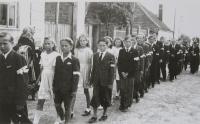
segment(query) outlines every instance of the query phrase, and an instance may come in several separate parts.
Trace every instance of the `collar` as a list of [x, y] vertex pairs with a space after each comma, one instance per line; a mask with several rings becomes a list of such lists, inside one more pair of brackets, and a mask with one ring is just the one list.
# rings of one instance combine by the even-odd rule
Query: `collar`
[[2, 55], [5, 57], [5, 60], [9, 54], [12, 50], [12, 49], [5, 54]]
[[125, 51], [126, 50], [128, 49], [128, 53], [131, 49], [131, 46], [128, 48], [125, 47]]
[[101, 55], [101, 53], [104, 53], [102, 55], [102, 59], [103, 59], [107, 51], [102, 52], [99, 52], [99, 58]]
[[61, 57], [63, 61], [64, 61], [69, 58], [70, 59], [72, 59], [72, 53], [70, 52], [67, 57], [64, 58], [63, 55], [63, 53], [61, 53]]
[[137, 43], [133, 46], [133, 47], [135, 50], [138, 44]]

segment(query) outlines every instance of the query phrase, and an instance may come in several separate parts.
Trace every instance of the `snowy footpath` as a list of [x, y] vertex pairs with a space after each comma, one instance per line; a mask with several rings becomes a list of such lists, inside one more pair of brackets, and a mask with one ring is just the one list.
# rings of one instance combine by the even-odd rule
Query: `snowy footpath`
[[[167, 81], [163, 83], [162, 81], [160, 85], [156, 84], [154, 88], [150, 89], [148, 93], [142, 98], [138, 104], [134, 103], [127, 113], [123, 113], [118, 110], [119, 106], [119, 101], [113, 101], [113, 105], [109, 108], [108, 119], [104, 122], [97, 122], [97, 124], [200, 124], [200, 73], [198, 74], [192, 75], [187, 72], [183, 72], [182, 74], [178, 76], [176, 80], [172, 82]], [[80, 87], [78, 91], [76, 104], [75, 105], [75, 118], [72, 119], [71, 124], [85, 124], [91, 116], [87, 117], [82, 117], [81, 115], [84, 110], [85, 104], [85, 97], [83, 93], [83, 89]], [[54, 106], [52, 101], [45, 103], [44, 110], [46, 114], [41, 118], [40, 123], [43, 124], [53, 124], [56, 118], [56, 114]], [[29, 115], [32, 120], [35, 107], [37, 102], [32, 102], [28, 101]], [[102, 110], [98, 113], [101, 117]]]

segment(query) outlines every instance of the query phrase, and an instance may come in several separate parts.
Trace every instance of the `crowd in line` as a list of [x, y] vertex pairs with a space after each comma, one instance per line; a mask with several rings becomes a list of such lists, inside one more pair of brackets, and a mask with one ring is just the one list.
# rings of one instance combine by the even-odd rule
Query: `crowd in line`
[[[34, 40], [33, 38], [34, 30], [29, 27], [24, 29], [22, 34], [19, 39], [17, 44], [14, 47], [14, 40], [11, 34], [4, 32], [0, 33], [0, 91], [0, 123], [8, 124], [12, 122], [17, 124], [20, 123], [31, 123], [38, 124], [43, 112], [44, 102], [53, 98], [57, 114], [57, 119], [55, 123], [68, 123], [74, 116], [74, 106], [76, 99], [78, 84], [81, 83], [84, 89], [84, 94], [86, 98], [86, 107], [82, 115], [83, 116], [90, 116], [92, 112], [90, 111], [93, 109], [92, 117], [89, 119], [88, 123], [95, 123], [98, 117], [97, 116], [98, 107], [102, 107], [103, 111], [102, 115], [98, 120], [100, 121], [104, 121], [108, 118], [107, 109], [111, 106], [113, 98], [120, 101], [119, 111], [126, 112], [135, 100], [136, 104], [143, 98], [145, 93], [156, 84], [160, 84], [160, 81], [164, 81], [168, 80], [172, 82], [180, 73], [190, 65], [190, 72], [193, 74], [198, 72], [199, 62], [199, 38], [194, 38], [191, 46], [181, 39], [175, 40], [176, 39], [166, 40], [163, 36], [157, 41], [157, 35], [153, 34], [148, 37], [141, 35], [129, 35], [124, 38], [115, 38], [114, 41], [111, 37], [106, 36], [98, 41], [98, 49], [96, 53], [94, 53], [89, 45], [89, 41], [86, 35], [81, 35], [75, 43], [71, 38], [67, 38], [60, 40], [60, 48], [61, 52], [57, 52], [55, 41], [50, 37], [45, 37], [43, 43], [42, 49], [35, 49]], [[27, 98], [27, 95], [31, 93], [33, 99], [35, 98], [34, 94], [38, 91], [38, 101], [36, 110], [34, 114], [34, 119], [32, 123], [28, 118], [28, 111], [26, 102]], [[91, 98], [89, 88], [93, 87], [93, 94]], [[113, 88], [116, 88], [116, 94], [113, 94]], [[112, 87], [114, 82], [116, 82], [116, 87]], [[63, 109], [62, 103], [64, 103], [64, 107]]]

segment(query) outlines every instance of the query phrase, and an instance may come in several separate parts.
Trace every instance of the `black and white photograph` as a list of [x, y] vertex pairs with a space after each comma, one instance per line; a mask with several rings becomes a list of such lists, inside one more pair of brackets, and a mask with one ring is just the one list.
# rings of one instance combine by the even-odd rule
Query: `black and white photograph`
[[200, 14], [200, 0], [0, 0], [0, 124], [112, 124], [200, 124], [200, 72], [199, 68], [200, 60]]

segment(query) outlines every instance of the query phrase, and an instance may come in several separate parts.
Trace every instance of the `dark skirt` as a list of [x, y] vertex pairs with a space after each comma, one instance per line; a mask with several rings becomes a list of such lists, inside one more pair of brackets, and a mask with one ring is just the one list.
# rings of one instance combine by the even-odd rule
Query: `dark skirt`
[[98, 86], [94, 86], [93, 91], [93, 96], [91, 100], [91, 103], [90, 103], [92, 107], [96, 108], [101, 105], [103, 107], [109, 107], [111, 104], [112, 92], [112, 88], [111, 88], [107, 86], [106, 86], [96, 85]]
[[134, 78], [129, 78], [125, 79], [122, 79], [120, 80], [121, 82], [120, 96], [121, 95], [120, 107], [125, 109], [131, 106], [133, 101], [133, 97], [134, 83]]

